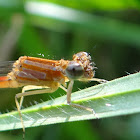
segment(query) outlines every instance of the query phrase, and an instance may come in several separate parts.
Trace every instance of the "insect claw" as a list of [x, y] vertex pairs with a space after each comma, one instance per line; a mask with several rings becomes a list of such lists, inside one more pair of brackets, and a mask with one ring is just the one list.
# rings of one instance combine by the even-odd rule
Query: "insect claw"
[[104, 79], [99, 79], [101, 80], [100, 83], [107, 83], [108, 81]]

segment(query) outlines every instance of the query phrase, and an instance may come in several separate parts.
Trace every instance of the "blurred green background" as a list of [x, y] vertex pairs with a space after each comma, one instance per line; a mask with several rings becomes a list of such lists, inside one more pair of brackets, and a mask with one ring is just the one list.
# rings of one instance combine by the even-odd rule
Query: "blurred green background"
[[[80, 51], [85, 51], [90, 53], [93, 60], [98, 68], [96, 71], [96, 77], [110, 80], [140, 71], [139, 57], [140, 58], [140, 0], [113, 0], [115, 1], [107, 0], [106, 1], [100, 0], [78, 0], [80, 1], [70, 0], [61, 1], [57, 0], [38, 0], [34, 1], [28, 0], [24, 1], [14, 0], [0, 0], [0, 61], [9, 61], [17, 60], [19, 56], [23, 56], [24, 55], [38, 57], [53, 59], [72, 59], [72, 55]], [[140, 132], [139, 134], [140, 126], [140, 114], [134, 114], [134, 115], [115, 117], [103, 119], [87, 121], [74, 122], [44, 126], [33, 128], [26, 128], [26, 140], [61, 140], [65, 139], [69, 140], [73, 139], [74, 140], [91, 140], [112, 139], [121, 140], [128, 139], [134, 140], [140, 139]], [[0, 99], [0, 112], [5, 113], [16, 109], [14, 99], [15, 94], [20, 92], [21, 88], [17, 89], [0, 89], [1, 98]], [[26, 97], [24, 101], [24, 107], [26, 107], [37, 102], [45, 101], [51, 99], [50, 97], [55, 98], [60, 96], [65, 93], [59, 93], [63, 90], [58, 90], [53, 94], [45, 94]], [[15, 140], [22, 139], [22, 130], [13, 130], [5, 132], [0, 132], [0, 139], [10, 140], [14, 139]], [[95, 84], [94, 82], [84, 83], [76, 82], [73, 91], [86, 88]]]

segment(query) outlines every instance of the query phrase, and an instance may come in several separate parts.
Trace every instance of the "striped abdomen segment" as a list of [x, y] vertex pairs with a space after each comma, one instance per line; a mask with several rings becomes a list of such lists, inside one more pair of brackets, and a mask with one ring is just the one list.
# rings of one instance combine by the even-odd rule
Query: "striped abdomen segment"
[[64, 76], [58, 67], [55, 66], [59, 64], [57, 63], [60, 61], [57, 61], [45, 59], [30, 57], [25, 56], [21, 57], [15, 62], [13, 72], [15, 76], [17, 81], [24, 83], [27, 81], [29, 82], [33, 82], [48, 81], [55, 81], [63, 84], [65, 82], [65, 78]]

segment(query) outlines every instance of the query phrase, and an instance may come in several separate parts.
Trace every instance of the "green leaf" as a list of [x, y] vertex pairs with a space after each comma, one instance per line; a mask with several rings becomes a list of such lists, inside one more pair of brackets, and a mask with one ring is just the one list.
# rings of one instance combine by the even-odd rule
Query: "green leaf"
[[55, 3], [61, 5], [74, 8], [78, 9], [87, 10], [91, 10], [95, 9], [102, 10], [115, 10], [122, 9], [120, 10], [124, 9], [133, 8], [131, 9], [137, 8], [138, 10], [139, 6], [139, 2], [136, 0], [112, 0], [114, 1], [110, 0], [105, 0], [107, 1], [101, 0], [77, 0], [79, 1], [71, 0], [67, 0], [63, 1], [57, 0], [25, 0], [28, 1], [48, 2]]
[[[128, 75], [128, 76], [113, 80], [106, 83], [97, 85], [80, 91], [78, 91], [72, 94], [72, 101], [75, 103], [83, 105], [94, 109], [96, 113], [96, 115], [100, 118], [122, 115], [126, 115], [140, 112], [140, 73], [135, 73], [137, 74]], [[30, 127], [44, 125], [59, 123], [66, 122], [83, 120], [96, 119], [96, 117], [91, 113], [85, 110], [74, 108], [66, 104], [66, 95], [64, 96], [41, 103], [23, 110], [22, 111], [22, 115], [24, 122], [25, 127]], [[12, 129], [22, 128], [19, 116], [17, 111], [13, 111], [15, 112], [12, 112], [0, 115], [0, 130], [2, 131]]]
[[70, 31], [68, 30], [84, 32], [82, 33], [84, 34], [88, 34], [101, 38], [118, 42], [122, 43], [131, 44], [134, 46], [139, 48], [140, 42], [139, 35], [140, 37], [140, 27], [137, 25], [121, 21], [122, 20], [117, 20], [110, 18], [98, 16], [96, 16], [80, 11], [54, 4], [45, 2], [27, 2], [25, 5], [25, 10], [28, 14], [30, 18], [30, 22], [34, 25], [45, 28], [49, 28], [49, 29], [61, 32]]

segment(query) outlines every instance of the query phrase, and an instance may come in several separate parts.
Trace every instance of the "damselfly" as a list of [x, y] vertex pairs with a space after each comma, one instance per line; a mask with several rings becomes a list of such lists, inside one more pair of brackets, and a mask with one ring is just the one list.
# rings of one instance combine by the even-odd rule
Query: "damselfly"
[[[16, 94], [15, 98], [15, 102], [18, 110], [21, 121], [21, 122], [24, 134], [25, 133], [25, 129], [23, 119], [22, 120], [21, 108], [23, 101], [24, 96], [25, 96], [44, 93], [51, 93], [57, 90], [59, 87], [66, 91], [67, 95], [67, 104], [74, 107], [84, 109], [89, 111], [95, 114], [93, 109], [91, 108], [76, 104], [72, 103], [71, 100], [71, 95], [74, 82], [74, 80], [87, 81], [97, 81], [101, 83], [107, 81], [102, 79], [93, 78], [95, 74], [95, 70], [94, 63], [91, 62], [91, 56], [86, 52], [80, 52], [78, 53], [73, 55], [73, 59], [71, 61], [62, 59], [60, 60], [52, 60], [33, 57], [23, 56], [13, 63], [12, 70], [6, 75], [8, 76], [1, 76], [0, 79], [0, 88], [14, 88], [23, 87], [21, 93]], [[2, 64], [0, 72], [4, 69], [6, 70]], [[69, 82], [69, 84], [67, 88], [66, 83]], [[20, 102], [18, 102], [18, 98], [20, 98]], [[12, 64], [11, 62], [10, 65]]]

